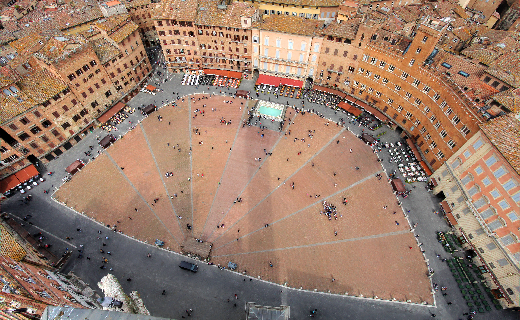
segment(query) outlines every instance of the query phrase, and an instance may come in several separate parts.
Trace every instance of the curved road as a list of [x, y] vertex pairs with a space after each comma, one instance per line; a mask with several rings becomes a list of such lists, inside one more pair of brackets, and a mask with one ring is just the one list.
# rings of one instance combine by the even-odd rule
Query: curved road
[[[436, 271], [433, 281], [448, 287], [449, 298], [454, 304], [448, 307], [446, 298], [436, 293], [437, 306], [424, 306], [302, 291], [279, 286], [198, 262], [200, 272], [193, 274], [177, 267], [180, 261], [188, 258], [132, 239], [124, 235], [115, 233], [99, 223], [91, 220], [58, 203], [51, 198], [54, 189], [61, 185], [65, 167], [76, 159], [86, 159], [84, 152], [89, 150], [89, 145], [94, 147], [93, 154], [99, 150], [95, 136], [105, 134], [97, 129], [60, 157], [48, 164], [44, 170], [57, 173], [51, 176], [45, 175], [46, 181], [31, 191], [34, 199], [26, 205], [21, 201], [22, 195], [17, 194], [2, 204], [2, 210], [23, 223], [30, 233], [42, 231], [55, 254], [59, 256], [67, 250], [74, 250], [73, 255], [63, 267], [62, 272], [74, 272], [100, 294], [97, 282], [109, 272], [113, 273], [120, 281], [126, 292], [137, 290], [153, 316], [177, 318], [186, 316], [185, 309], [194, 309], [191, 318], [220, 320], [245, 319], [245, 303], [253, 301], [259, 304], [269, 306], [290, 305], [291, 319], [307, 319], [310, 309], [319, 309], [316, 319], [426, 319], [435, 316], [441, 319], [462, 319], [468, 310], [446, 265], [434, 257], [443, 250], [435, 238], [435, 230], [448, 231], [445, 221], [431, 213], [438, 208], [438, 202], [421, 186], [403, 201], [403, 205], [410, 213], [411, 221], [419, 222], [418, 229], [432, 268]], [[202, 91], [204, 89], [180, 85], [181, 75], [168, 75], [169, 81], [159, 85], [164, 91], [154, 96], [140, 93], [128, 104], [134, 108], [154, 102], [160, 106], [181, 96]], [[327, 118], [337, 120], [345, 115], [324, 107], [306, 102], [306, 108], [314, 108]], [[478, 315], [474, 319], [487, 319], [491, 318], [514, 319], [515, 314], [507, 311], [495, 312]], [[398, 134], [386, 128], [382, 128], [374, 133], [388, 131], [381, 140], [392, 142], [398, 141]], [[254, 82], [244, 80], [240, 89], [252, 90]], [[121, 134], [127, 131], [130, 125], [128, 120], [118, 125]], [[300, 106], [300, 100], [280, 98], [282, 103], [287, 101], [292, 105]], [[347, 122], [350, 130], [358, 134], [363, 129]], [[143, 117], [137, 111], [128, 118], [133, 122]], [[102, 256], [108, 259], [107, 269], [100, 269]], [[78, 245], [84, 245], [83, 258], [78, 258]], [[156, 75], [150, 81], [157, 84], [164, 82]], [[379, 156], [387, 160], [388, 152], [381, 152]], [[383, 165], [392, 171], [391, 165], [386, 160]], [[266, 100], [270, 97], [275, 100], [274, 96], [259, 95]], [[99, 253], [101, 248], [106, 252], [110, 251], [111, 255]], [[21, 218], [29, 216], [28, 222], [23, 222]], [[317, 264], [324, 264], [328, 261], [316, 261]], [[166, 290], [167, 295], [161, 295], [162, 290]], [[211, 86], [212, 92], [220, 91]], [[51, 190], [47, 195], [42, 190]]]

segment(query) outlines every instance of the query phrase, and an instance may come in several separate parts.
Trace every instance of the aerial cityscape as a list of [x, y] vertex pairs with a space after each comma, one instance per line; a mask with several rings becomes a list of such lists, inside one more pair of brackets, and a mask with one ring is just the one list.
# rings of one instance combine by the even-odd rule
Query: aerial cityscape
[[328, 0], [112, 0], [1, 0], [0, 15], [0, 239], [0, 319], [305, 319], [519, 319], [520, 303], [520, 1]]

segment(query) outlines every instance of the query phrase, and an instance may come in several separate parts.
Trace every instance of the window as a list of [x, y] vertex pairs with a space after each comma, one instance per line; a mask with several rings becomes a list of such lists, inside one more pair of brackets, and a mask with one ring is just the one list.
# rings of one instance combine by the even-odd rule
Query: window
[[498, 203], [500, 207], [504, 210], [509, 208], [510, 207], [509, 203], [505, 200], [502, 200]]
[[25, 117], [24, 117], [20, 119], [20, 122], [24, 125], [28, 124], [30, 121]]
[[452, 119], [452, 121], [454, 124], [458, 124], [460, 122], [460, 118], [458, 116], [454, 116]]
[[281, 39], [276, 39], [276, 47], [280, 48], [281, 46]]
[[469, 77], [469, 74], [463, 71], [459, 71], [458, 74], [464, 77]]
[[105, 96], [108, 97], [112, 95], [111, 91], [109, 89], [106, 93], [105, 91]]
[[444, 138], [447, 136], [447, 132], [444, 130], [443, 129], [440, 133], [441, 137]]
[[252, 41], [253, 39], [253, 43], [258, 43], [259, 41], [259, 37], [257, 36], [253, 36]]
[[398, 113], [399, 112], [402, 112], [403, 108], [403, 107], [399, 105], [397, 108]]
[[395, 91], [400, 91], [401, 89], [402, 88], [398, 85], [395, 85]]
[[450, 148], [451, 149], [453, 149], [454, 148], [456, 144], [453, 140], [449, 140], [447, 143]]
[[301, 44], [301, 51], [305, 51], [306, 49], [306, 44], [307, 43], [303, 42]]
[[41, 132], [41, 130], [38, 126], [34, 126], [30, 128], [30, 131], [34, 134], [38, 134], [36, 133]]
[[495, 215], [495, 209], [492, 207], [491, 207], [478, 214], [482, 217], [481, 218], [485, 220]]
[[415, 59], [411, 59], [409, 63], [409, 66], [413, 66], [415, 62]]
[[52, 113], [55, 118], [58, 118], [60, 116], [58, 112], [56, 111], [55, 111]]
[[480, 148], [483, 144], [482, 140], [478, 139], [480, 140], [478, 140], [473, 144], [473, 148], [476, 150]]
[[434, 115], [433, 115], [429, 118], [432, 123], [436, 120], [436, 116]]
[[497, 160], [493, 154], [491, 157], [486, 160], [485, 161], [486, 165], [489, 167], [490, 167], [497, 162]]
[[485, 186], [489, 186], [491, 184], [491, 180], [487, 177], [485, 177], [482, 181], [482, 182]]
[[465, 176], [461, 181], [463, 185], [466, 185], [472, 181], [473, 181], [473, 176], [470, 174], [469, 174]]
[[438, 159], [443, 159], [444, 157], [444, 155], [442, 151], [439, 151], [437, 154]]
[[503, 183], [503, 188], [508, 192], [512, 189], [516, 187], [517, 186], [516, 182], [512, 179], [511, 179], [508, 181], [504, 184]]
[[421, 48], [419, 48], [421, 47], [417, 48], [416, 53], [417, 54], [421, 52]]
[[424, 36], [422, 42], [425, 43], [428, 39], [428, 37], [426, 36]]
[[474, 203], [475, 208], [477, 208], [477, 209], [487, 204], [488, 202], [487, 198], [484, 196], [483, 196], [475, 202]]
[[433, 97], [434, 100], [437, 101], [440, 99], [440, 96], [437, 92]]
[[412, 93], [406, 92], [405, 97], [406, 99], [410, 99], [412, 95], [410, 94]]
[[472, 197], [480, 191], [478, 187], [479, 186], [474, 185], [473, 187], [468, 190], [468, 195], [469, 193], [470, 197]]
[[[316, 43], [314, 45], [314, 52], [319, 52], [319, 45], [320, 44]], [[344, 54], [345, 57], [347, 55], [345, 54]], [[346, 51], [344, 52], [346, 53]]]
[[437, 121], [434, 125], [435, 129], [439, 129], [440, 125], [439, 121], [438, 123]]
[[26, 140], [30, 137], [27, 133], [23, 132], [22, 133], [18, 135], [18, 136], [21, 141], [25, 141]]
[[438, 146], [437, 145], [435, 141], [431, 141], [433, 142], [430, 144], [430, 149], [434, 149]]
[[499, 198], [501, 195], [497, 189], [495, 189], [490, 192], [491, 196], [495, 199]]
[[388, 71], [392, 73], [395, 69], [395, 66], [391, 65], [389, 65], [388, 70]]
[[440, 65], [448, 69], [450, 69], [452, 66], [449, 64], [445, 62], [444, 62]]
[[420, 83], [420, 81], [416, 79], [415, 79], [412, 84], [413, 86], [418, 87], [418, 86]]
[[[415, 104], [419, 106], [420, 105], [422, 104], [422, 101], [418, 98], [417, 97], [414, 101]], [[427, 113], [431, 110], [427, 107], [425, 109], [426, 114]]]
[[269, 46], [269, 37], [264, 37], [264, 44], [265, 46]]
[[513, 222], [519, 220], [519, 219], [518, 215], [514, 212], [510, 212], [512, 213], [507, 214], [507, 216], [509, 219], [509, 220]]
[[38, 117], [41, 117], [41, 115], [39, 111], [34, 111], [33, 113], [36, 117], [40, 118]]
[[493, 172], [494, 176], [498, 179], [504, 175], [506, 174], [506, 172], [504, 168], [501, 167]]
[[464, 124], [463, 126], [460, 130], [464, 136], [467, 136], [470, 132], [470, 131]]
[[9, 126], [10, 129], [12, 130], [16, 130], [19, 128], [13, 123], [12, 122]]
[[475, 173], [476, 171], [477, 175], [479, 175], [483, 173], [483, 169], [479, 166], [476, 168], [475, 169]]

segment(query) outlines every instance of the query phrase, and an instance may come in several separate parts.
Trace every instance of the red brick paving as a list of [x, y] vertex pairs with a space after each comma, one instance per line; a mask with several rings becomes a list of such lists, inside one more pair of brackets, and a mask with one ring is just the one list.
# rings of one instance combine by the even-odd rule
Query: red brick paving
[[[291, 134], [265, 131], [262, 139], [260, 129], [253, 127], [242, 127], [241, 118], [246, 111], [239, 98], [232, 104], [223, 103], [229, 97], [215, 97], [199, 100], [200, 94], [193, 100], [179, 101], [178, 107], [164, 107], [141, 122], [157, 162], [158, 170], [139, 126], [107, 150], [150, 205], [157, 196], [161, 199], [152, 208], [177, 239], [189, 234], [183, 226], [192, 221], [195, 235], [214, 242], [212, 253], [214, 262], [226, 265], [228, 261], [238, 262], [240, 271], [279, 283], [286, 282], [292, 287], [352, 294], [432, 303], [426, 265], [386, 179], [378, 180], [373, 175], [382, 169], [371, 150], [349, 132], [323, 119], [311, 114], [297, 115], [289, 108], [286, 115], [295, 118], [290, 126]], [[113, 163], [102, 154], [56, 193], [56, 198], [108, 225], [120, 220], [120, 228], [126, 233], [148, 241], [160, 238], [177, 252], [179, 247]], [[332, 222], [319, 213], [322, 209], [321, 201], [328, 196], [342, 216]], [[264, 148], [274, 153], [262, 163], [253, 158], [265, 158]], [[231, 125], [220, 125], [220, 116], [232, 121]], [[189, 131], [190, 118], [192, 129], [199, 128], [200, 135]], [[235, 197], [242, 197], [243, 203], [232, 204]], [[175, 173], [170, 179], [163, 176], [168, 170]], [[313, 140], [308, 137], [308, 130], [315, 130]], [[193, 118], [197, 108], [206, 111]], [[342, 205], [343, 196], [349, 200], [348, 205]], [[224, 223], [226, 228], [215, 228], [218, 223]], [[182, 152], [173, 148], [179, 142]], [[286, 185], [279, 185], [292, 174]], [[170, 202], [166, 190], [170, 196], [177, 194]], [[160, 113], [164, 121], [156, 119]], [[295, 181], [294, 191], [289, 185]], [[270, 269], [269, 260], [275, 266]], [[265, 222], [271, 225], [264, 229]], [[191, 138], [191, 159], [189, 152]]]
[[165, 241], [165, 246], [175, 250], [180, 250], [180, 248], [161, 223], [157, 220], [148, 207], [137, 194], [128, 182], [119, 172], [117, 168], [106, 155], [101, 155], [74, 176], [71, 181], [65, 184], [53, 196], [59, 201], [64, 202], [69, 206], [106, 225], [113, 225], [117, 224], [117, 228], [126, 234], [151, 243], [159, 238]]

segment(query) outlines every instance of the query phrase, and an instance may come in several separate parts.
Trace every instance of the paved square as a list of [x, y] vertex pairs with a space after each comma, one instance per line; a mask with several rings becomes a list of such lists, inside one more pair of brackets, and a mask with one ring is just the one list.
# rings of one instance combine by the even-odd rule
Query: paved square
[[[270, 281], [298, 288], [371, 297], [433, 303], [426, 265], [409, 226], [372, 149], [344, 128], [315, 115], [298, 113], [288, 107], [283, 133], [243, 125], [255, 101], [198, 94], [178, 102], [178, 107], [166, 106], [153, 113], [60, 188], [55, 195], [56, 199], [104, 224], [117, 225], [118, 230], [150, 243], [157, 239], [165, 240], [165, 246], [177, 252], [185, 239], [192, 237], [212, 243], [211, 258], [213, 263], [225, 265], [230, 261], [238, 263], [238, 271]], [[337, 207], [337, 219], [329, 220], [323, 212], [323, 200]], [[383, 173], [383, 179], [377, 180], [376, 173]]]

